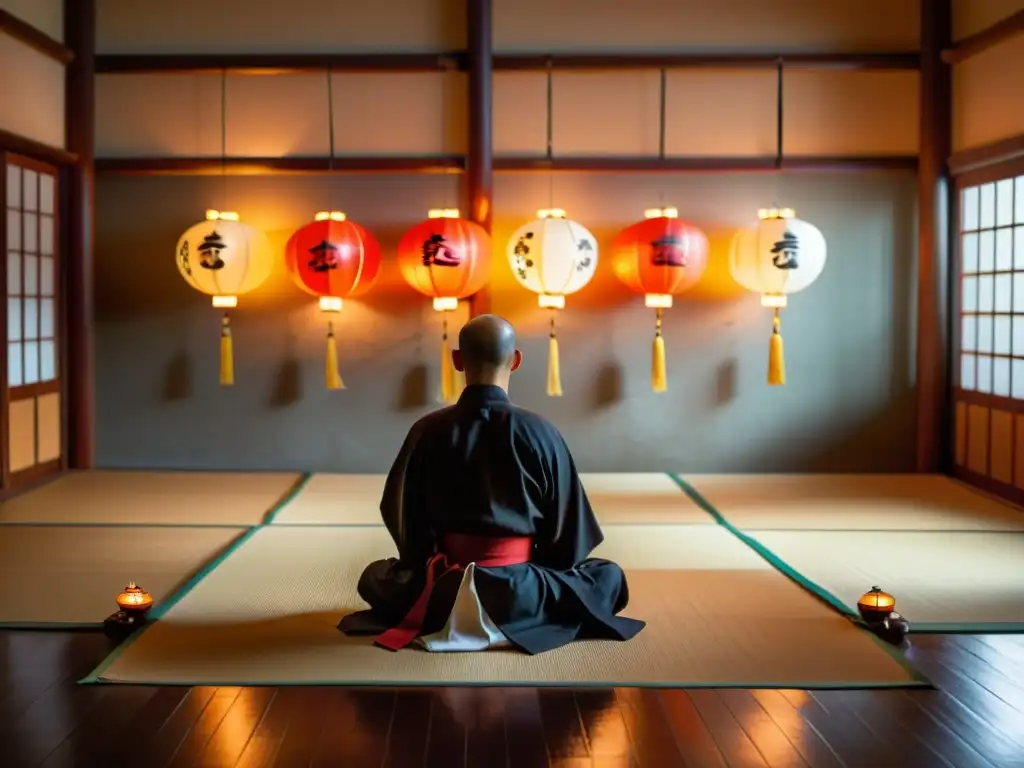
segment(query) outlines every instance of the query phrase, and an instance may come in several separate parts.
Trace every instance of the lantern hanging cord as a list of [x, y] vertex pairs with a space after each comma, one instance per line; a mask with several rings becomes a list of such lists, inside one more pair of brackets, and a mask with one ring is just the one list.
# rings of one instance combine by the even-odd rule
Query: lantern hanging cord
[[222, 210], [228, 209], [227, 154], [227, 68], [222, 69], [220, 102], [221, 100], [221, 158], [222, 192], [223, 197], [222, 206]]
[[334, 338], [333, 320], [328, 320], [328, 327], [327, 338]]
[[329, 171], [333, 171], [334, 167], [335, 153], [335, 132], [333, 91], [332, 82], [332, 70], [329, 66], [326, 71], [327, 93], [329, 119]]
[[[447, 146], [448, 128], [448, 108], [450, 92], [450, 85], [451, 75], [455, 62], [449, 58], [445, 58], [443, 63], [442, 82], [442, 107], [441, 116], [442, 140]], [[453, 186], [448, 177], [452, 173], [453, 169], [446, 165], [444, 170], [445, 182], [445, 204], [447, 208], [452, 208]]]
[[780, 308], [775, 307], [773, 311], [773, 334], [776, 335], [780, 333], [781, 317], [780, 319]]
[[554, 188], [553, 125], [553, 108], [554, 104], [553, 91], [553, 59], [548, 58], [546, 64], [547, 73], [546, 86], [547, 119], [546, 132], [546, 158], [549, 165], [549, 209], [554, 207]]
[[656, 330], [655, 337], [657, 338], [662, 336], [663, 314], [663, 309], [660, 307], [656, 309]]
[[[659, 119], [659, 160], [664, 162], [666, 155], [666, 134], [667, 112], [667, 70], [663, 67], [660, 71]], [[663, 184], [659, 190], [659, 203], [664, 205], [664, 187]]]
[[774, 181], [775, 187], [775, 200], [772, 206], [777, 209], [780, 207], [779, 201], [781, 196], [782, 174], [784, 150], [784, 60], [780, 56], [776, 61], [777, 89], [777, 123], [776, 127], [777, 133], [776, 139], [777, 143], [774, 165], [776, 172]]
[[550, 322], [549, 337], [553, 339], [556, 338], [556, 322], [557, 310], [551, 309]]
[[784, 143], [784, 60], [780, 57], [776, 60], [777, 82], [777, 148], [775, 162], [775, 166], [777, 170], [781, 170], [783, 161]]
[[448, 340], [448, 312], [447, 310], [442, 313], [442, 340], [447, 343]]

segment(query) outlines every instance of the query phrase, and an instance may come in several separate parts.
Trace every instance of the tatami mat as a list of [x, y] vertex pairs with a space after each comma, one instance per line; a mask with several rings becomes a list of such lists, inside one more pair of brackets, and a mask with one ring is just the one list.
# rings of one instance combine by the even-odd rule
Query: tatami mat
[[859, 597], [873, 586], [879, 586], [897, 597], [897, 610], [906, 616], [917, 631], [1024, 631], [1024, 533], [980, 532], [760, 531], [747, 531], [747, 535], [853, 614]]
[[161, 527], [68, 527], [19, 525], [0, 527], [0, 626], [99, 625], [116, 609], [115, 598], [129, 581], [135, 581], [160, 602], [222, 552], [247, 529], [209, 526], [183, 528]]
[[[711, 517], [688, 498], [669, 475], [662, 473], [593, 473], [580, 476], [599, 521], [606, 523], [661, 523], [706, 524], [713, 522]], [[379, 525], [381, 521], [379, 507], [385, 480], [385, 475], [316, 474], [309, 479], [295, 496], [274, 515], [273, 523], [293, 525]]]
[[686, 475], [682, 478], [733, 525], [742, 530], [815, 530], [1024, 531], [1024, 512], [975, 491], [960, 482], [939, 475]]
[[381, 525], [380, 503], [386, 479], [386, 475], [350, 474], [313, 474], [302, 486], [298, 493], [274, 514], [272, 522], [279, 524], [300, 525]]
[[389, 555], [393, 549], [385, 531], [378, 527], [327, 528], [271, 526], [259, 530], [162, 617], [106, 662], [89, 680], [159, 684], [267, 684], [478, 685], [483, 684], [798, 687], [882, 687], [918, 684], [907, 670], [875, 640], [786, 579], [720, 526], [612, 526], [600, 554], [617, 557], [630, 571], [631, 603], [626, 613], [649, 621], [647, 629], [631, 642], [587, 641], [534, 657], [507, 651], [466, 654], [430, 654], [416, 649], [393, 653], [372, 646], [372, 638], [348, 638], [334, 628], [342, 614], [362, 606], [354, 590], [358, 575], [367, 561]]
[[712, 518], [686, 495], [672, 477], [664, 473], [581, 473], [581, 480], [596, 514], [602, 523], [666, 523], [707, 525], [713, 522]]
[[257, 525], [280, 502], [285, 499], [301, 478], [296, 473], [251, 473], [92, 471], [70, 474], [0, 505], [0, 523], [37, 523], [130, 525], [147, 524], [200, 525]]

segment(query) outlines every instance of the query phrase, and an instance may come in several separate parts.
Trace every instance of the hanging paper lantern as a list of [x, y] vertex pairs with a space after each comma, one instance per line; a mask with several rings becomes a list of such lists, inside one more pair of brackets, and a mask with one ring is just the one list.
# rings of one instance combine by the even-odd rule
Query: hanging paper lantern
[[523, 225], [512, 236], [507, 247], [507, 255], [514, 274], [519, 283], [532, 292], [537, 293], [539, 306], [552, 310], [550, 329], [547, 395], [562, 396], [558, 342], [556, 332], [556, 311], [565, 307], [565, 296], [575, 293], [587, 285], [595, 274], [598, 256], [597, 242], [593, 235], [580, 223], [567, 219], [565, 211], [558, 209], [538, 210], [538, 219]]
[[629, 227], [619, 234], [613, 245], [612, 265], [614, 273], [628, 288], [645, 295], [645, 305], [656, 310], [655, 336], [653, 346], [652, 377], [652, 389], [657, 392], [667, 391], [667, 376], [662, 325], [663, 310], [672, 307], [673, 296], [687, 291], [698, 283], [707, 265], [709, 245], [706, 235], [694, 225], [678, 219], [678, 211], [674, 208], [646, 210], [645, 220]]
[[769, 209], [759, 211], [759, 224], [739, 232], [733, 240], [730, 257], [730, 269], [734, 279], [747, 290], [760, 293], [762, 306], [773, 309], [773, 331], [770, 344], [768, 385], [785, 385], [785, 370], [782, 339], [780, 331], [780, 310], [788, 305], [787, 295], [806, 289], [822, 274], [826, 260], [826, 241], [820, 230], [811, 224], [795, 218], [793, 209]]
[[[229, 309], [237, 306], [239, 296], [253, 291], [266, 281], [272, 271], [273, 255], [269, 241], [262, 231], [240, 221], [237, 213], [208, 210], [204, 221], [190, 227], [179, 239], [176, 250], [176, 262], [180, 273], [193, 288], [212, 297], [212, 305], [217, 308]], [[229, 316], [226, 311], [222, 319], [220, 357], [220, 384], [230, 387], [234, 382], [233, 350]]]
[[[331, 313], [340, 313], [345, 298], [356, 296], [368, 291], [379, 277], [381, 266], [381, 253], [378, 243], [366, 229], [350, 221], [340, 211], [318, 212], [314, 220], [293, 233], [285, 248], [285, 266], [295, 283], [306, 292], [319, 297], [320, 310]], [[333, 322], [328, 320], [325, 377], [327, 390], [345, 389], [340, 375]]]
[[459, 300], [472, 296], [485, 286], [489, 272], [491, 256], [491, 241], [487, 231], [477, 224], [460, 218], [457, 209], [438, 209], [429, 211], [428, 219], [416, 225], [403, 236], [398, 247], [398, 262], [401, 274], [408, 284], [421, 293], [433, 299], [433, 308], [442, 314], [443, 325], [441, 375], [441, 397], [443, 402], [453, 403], [461, 390], [452, 361], [448, 336], [448, 313], [457, 309]]

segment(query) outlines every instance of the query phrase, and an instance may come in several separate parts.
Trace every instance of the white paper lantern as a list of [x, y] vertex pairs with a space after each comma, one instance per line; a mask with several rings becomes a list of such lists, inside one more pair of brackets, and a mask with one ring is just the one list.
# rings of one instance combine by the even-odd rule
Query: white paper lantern
[[[179, 271], [187, 283], [196, 290], [211, 296], [213, 306], [226, 309], [237, 306], [238, 296], [251, 292], [264, 283], [271, 274], [274, 255], [269, 241], [265, 234], [256, 228], [240, 221], [237, 214], [208, 210], [206, 220], [189, 228], [178, 240], [176, 251], [176, 263]], [[225, 313], [221, 325], [220, 358], [220, 384], [230, 387], [234, 382], [233, 345], [229, 316]]]
[[541, 307], [559, 309], [564, 307], [565, 297], [580, 290], [590, 282], [596, 271], [598, 252], [596, 238], [580, 223], [567, 219], [564, 210], [539, 210], [537, 219], [518, 228], [509, 241], [507, 253], [512, 270], [519, 283], [532, 292], [536, 293]]
[[566, 218], [565, 210], [557, 209], [538, 211], [538, 219], [519, 227], [512, 236], [507, 247], [507, 254], [513, 273], [520, 284], [538, 295], [539, 307], [552, 309], [549, 339], [549, 359], [547, 383], [548, 396], [562, 396], [558, 342], [556, 334], [555, 310], [565, 308], [565, 296], [578, 292], [590, 282], [596, 271], [598, 251], [596, 238], [582, 225]]
[[788, 305], [787, 296], [805, 289], [817, 280], [824, 270], [827, 254], [826, 241], [820, 230], [810, 223], [797, 219], [791, 209], [770, 209], [759, 211], [759, 223], [736, 234], [733, 241], [730, 256], [730, 270], [734, 279], [747, 290], [760, 293], [762, 305], [773, 309], [773, 331], [770, 344], [768, 383], [773, 386], [785, 384], [785, 370], [780, 323], [780, 310]]
[[238, 220], [237, 214], [207, 211], [207, 219], [190, 227], [179, 239], [176, 250], [176, 260], [179, 271], [187, 283], [196, 290], [211, 296], [215, 307], [235, 307], [239, 296], [255, 290], [269, 278], [273, 265], [273, 252], [267, 236], [255, 227]]
[[786, 294], [793, 294], [810, 286], [822, 273], [826, 260], [826, 242], [820, 230], [812, 224], [795, 218], [792, 209], [770, 209], [759, 212], [759, 223], [738, 233], [733, 242], [730, 257], [730, 270], [735, 280], [746, 289], [762, 294], [762, 305], [770, 307], [786, 307]]

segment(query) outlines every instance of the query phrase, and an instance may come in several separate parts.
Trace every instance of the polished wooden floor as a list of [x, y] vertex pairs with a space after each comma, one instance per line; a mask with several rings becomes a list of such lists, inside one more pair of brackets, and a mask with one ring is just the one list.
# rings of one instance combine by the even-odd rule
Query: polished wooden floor
[[108, 653], [112, 643], [98, 633], [0, 631], [3, 664], [0, 675], [0, 766], [85, 766], [91, 768], [193, 766], [234, 768], [468, 766], [487, 768], [597, 767], [831, 768], [919, 768], [1024, 766], [1024, 636], [916, 636], [908, 655], [937, 684], [938, 690], [861, 691], [506, 689], [180, 688], [75, 685]]

